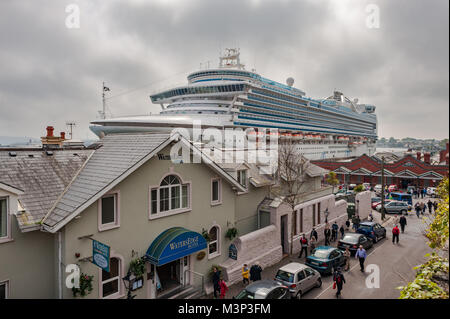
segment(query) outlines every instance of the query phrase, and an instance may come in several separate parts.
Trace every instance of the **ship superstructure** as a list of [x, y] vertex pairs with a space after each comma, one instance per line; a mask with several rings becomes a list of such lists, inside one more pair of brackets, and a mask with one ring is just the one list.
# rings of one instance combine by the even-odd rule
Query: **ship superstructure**
[[215, 127], [223, 129], [238, 127], [260, 129], [277, 128], [280, 139], [293, 139], [299, 152], [311, 159], [357, 156], [364, 154], [373, 155], [377, 136], [377, 121], [374, 104], [359, 104], [357, 99], [351, 100], [338, 91], [324, 99], [314, 99], [305, 96], [305, 92], [293, 86], [294, 80], [290, 78], [283, 84], [263, 77], [255, 72], [245, 70], [244, 66], [240, 61], [238, 49], [227, 49], [224, 55], [220, 57], [218, 68], [197, 71], [188, 75], [186, 85], [170, 89], [150, 96], [152, 102], [161, 105], [161, 114], [146, 116], [93, 120], [91, 130], [99, 136], [113, 132], [152, 131], [166, 131], [178, 127], [192, 128], [193, 121], [201, 121], [202, 128]]

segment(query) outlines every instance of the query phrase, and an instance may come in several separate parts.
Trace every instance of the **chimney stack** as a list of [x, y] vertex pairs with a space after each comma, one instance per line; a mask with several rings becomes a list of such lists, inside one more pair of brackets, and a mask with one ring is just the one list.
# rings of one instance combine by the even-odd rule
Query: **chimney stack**
[[417, 158], [420, 162], [421, 158], [421, 153], [419, 150], [417, 153]]
[[47, 129], [47, 137], [53, 137], [53, 135], [54, 127], [52, 126], [47, 126], [46, 131]]
[[424, 153], [424, 161], [426, 164], [430, 164], [431, 162], [431, 154], [429, 152], [425, 152], [427, 153]]
[[62, 140], [65, 140], [65, 132], [60, 132], [60, 136]]

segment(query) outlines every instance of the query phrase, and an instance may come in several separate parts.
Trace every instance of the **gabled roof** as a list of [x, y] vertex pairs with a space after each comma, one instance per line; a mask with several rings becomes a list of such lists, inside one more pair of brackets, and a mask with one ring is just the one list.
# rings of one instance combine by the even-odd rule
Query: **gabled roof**
[[[392, 176], [396, 175], [392, 172], [386, 169], [382, 170], [384, 171], [384, 175], [388, 176]], [[372, 175], [377, 176], [381, 176], [381, 170], [379, 170], [377, 171], [372, 173]]]
[[10, 156], [10, 150], [0, 150], [0, 182], [4, 184], [10, 185], [24, 192], [17, 197], [23, 210], [20, 214], [21, 218], [17, 219], [21, 230], [32, 227], [36, 227], [58, 198], [61, 193], [69, 184], [93, 151], [84, 149], [70, 150], [55, 150], [49, 155], [41, 149], [35, 149], [31, 150], [23, 149], [14, 149], [15, 156]]
[[23, 190], [20, 189], [12, 185], [7, 184], [0, 181], [0, 190], [3, 190], [13, 194], [18, 195], [23, 194]]
[[394, 175], [397, 177], [406, 177], [417, 178], [417, 174], [416, 174], [413, 172], [407, 169], [404, 170], [399, 172]]
[[433, 171], [429, 172], [427, 172], [423, 174], [422, 173], [419, 177], [421, 178], [430, 179], [443, 179], [444, 177], [444, 176]]
[[360, 168], [359, 168], [351, 172], [352, 175], [369, 175], [373, 173], [367, 169], [366, 169], [362, 167]]
[[80, 172], [67, 187], [47, 214], [43, 220], [44, 229], [50, 232], [56, 232], [102, 196], [109, 191], [173, 141], [180, 141], [196, 155], [200, 157], [204, 163], [223, 176], [225, 180], [241, 191], [246, 191], [232, 176], [228, 174], [191, 143], [178, 134], [132, 133], [134, 134], [113, 134], [105, 136], [101, 142], [101, 147], [96, 150]]
[[336, 173], [342, 173], [347, 174], [351, 172], [352, 171], [347, 168], [343, 166], [340, 166], [340, 167], [334, 170], [332, 170]]

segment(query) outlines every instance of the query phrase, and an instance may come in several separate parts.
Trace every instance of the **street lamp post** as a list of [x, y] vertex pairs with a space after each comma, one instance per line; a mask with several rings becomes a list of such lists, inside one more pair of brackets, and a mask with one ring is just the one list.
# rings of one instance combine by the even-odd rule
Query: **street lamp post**
[[136, 279], [135, 275], [130, 272], [132, 271], [128, 271], [127, 275], [124, 277], [122, 279], [127, 290], [127, 299], [133, 299], [137, 296], [136, 295], [132, 295], [131, 293], [133, 286], [134, 283]]

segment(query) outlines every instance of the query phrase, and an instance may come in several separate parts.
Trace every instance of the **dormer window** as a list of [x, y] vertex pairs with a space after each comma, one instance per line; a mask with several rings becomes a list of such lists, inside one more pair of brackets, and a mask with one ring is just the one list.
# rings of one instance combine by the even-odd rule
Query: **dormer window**
[[237, 179], [240, 184], [244, 187], [246, 188], [248, 187], [247, 180], [247, 170], [238, 170], [237, 173]]

